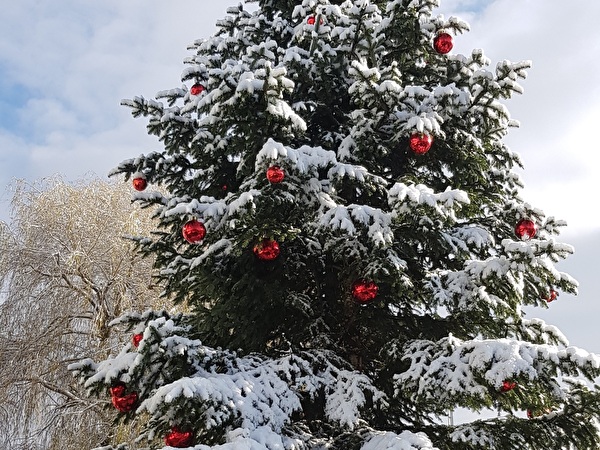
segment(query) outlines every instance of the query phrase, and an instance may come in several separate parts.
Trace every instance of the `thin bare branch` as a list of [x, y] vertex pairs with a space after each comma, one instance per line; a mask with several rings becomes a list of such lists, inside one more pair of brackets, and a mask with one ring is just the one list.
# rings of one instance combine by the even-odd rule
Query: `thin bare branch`
[[[127, 339], [108, 327], [108, 323], [126, 309], [143, 309], [153, 302], [159, 291], [153, 292], [152, 261], [138, 256], [130, 244], [121, 238], [124, 234], [148, 235], [151, 224], [148, 213], [131, 206], [129, 186], [93, 179], [86, 183], [69, 184], [57, 177], [34, 184], [17, 182], [12, 203], [12, 219], [10, 224], [0, 223], [0, 283], [2, 299], [0, 308], [0, 448], [10, 448], [80, 450], [106, 441], [112, 432], [114, 413], [105, 408], [106, 403], [88, 399], [65, 368], [69, 363], [91, 355], [107, 355]], [[72, 414], [77, 416], [75, 428]]]

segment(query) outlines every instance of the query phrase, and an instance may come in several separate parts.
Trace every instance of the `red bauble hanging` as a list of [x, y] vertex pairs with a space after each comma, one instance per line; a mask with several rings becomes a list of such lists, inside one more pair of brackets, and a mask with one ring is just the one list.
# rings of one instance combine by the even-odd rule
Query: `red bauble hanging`
[[110, 388], [111, 400], [113, 405], [118, 411], [123, 412], [130, 412], [134, 407], [138, 399], [137, 393], [133, 392], [125, 395], [126, 389], [124, 384], [120, 383]]
[[531, 220], [527, 219], [521, 219], [517, 224], [515, 228], [515, 233], [520, 239], [525, 240], [533, 238], [537, 232], [537, 227], [535, 223]]
[[434, 38], [433, 43], [434, 49], [440, 54], [447, 54], [452, 50], [453, 46], [453, 39], [451, 35], [444, 32], [439, 34]]
[[281, 183], [285, 177], [285, 171], [275, 164], [274, 166], [272, 166], [267, 169], [266, 176], [269, 182], [274, 184]]
[[138, 191], [143, 191], [146, 189], [147, 185], [147, 180], [143, 177], [134, 177], [132, 181], [133, 188]]
[[549, 303], [557, 299], [558, 295], [557, 291], [556, 291], [553, 289], [551, 289], [548, 295], [545, 299], [548, 303]]
[[[315, 25], [316, 23], [316, 16], [314, 15], [312, 15], [307, 18], [307, 24], [310, 25]], [[323, 25], [323, 23], [324, 23], [322, 18], [320, 18], [319, 23], [319, 25]]]
[[137, 333], [132, 336], [132, 343], [135, 348], [136, 348], [140, 345], [139, 344], [143, 338], [143, 333]]
[[274, 240], [270, 239], [263, 239], [262, 241], [254, 246], [253, 251], [257, 258], [263, 261], [273, 261], [278, 257], [280, 252], [280, 248], [278, 242]]
[[423, 154], [427, 153], [430, 149], [432, 145], [433, 141], [433, 137], [429, 135], [421, 133], [416, 133], [410, 136], [409, 145], [412, 151], [417, 154]]
[[182, 230], [182, 234], [185, 240], [190, 243], [193, 244], [200, 242], [204, 238], [206, 234], [206, 229], [204, 225], [200, 222], [194, 219], [189, 221], [183, 226]]
[[194, 84], [190, 89], [190, 94], [194, 96], [200, 95], [205, 89], [205, 88], [202, 84], [196, 83], [198, 84]]
[[118, 411], [123, 412], [129, 412], [134, 409], [134, 407], [138, 399], [138, 394], [134, 392], [121, 397], [112, 396], [111, 400], [113, 405]]
[[194, 433], [191, 431], [182, 431], [177, 427], [173, 427], [169, 433], [165, 437], [165, 444], [172, 447], [179, 448], [183, 448], [192, 446], [194, 438]]
[[124, 384], [120, 383], [115, 385], [109, 389], [110, 395], [114, 397], [121, 397], [125, 394], [126, 390], [126, 386]]
[[377, 284], [371, 281], [361, 279], [355, 282], [352, 287], [352, 295], [357, 302], [363, 304], [367, 304], [374, 300], [377, 295], [379, 289]]
[[504, 393], [508, 392], [516, 388], [518, 383], [506, 380], [503, 383], [501, 388], [500, 389], [501, 392]]

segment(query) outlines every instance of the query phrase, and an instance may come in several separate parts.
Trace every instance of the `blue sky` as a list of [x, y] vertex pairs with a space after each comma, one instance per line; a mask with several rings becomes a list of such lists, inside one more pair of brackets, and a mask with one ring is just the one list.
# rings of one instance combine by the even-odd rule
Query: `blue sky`
[[[151, 97], [159, 90], [178, 86], [188, 43], [214, 32], [214, 24], [235, 1], [159, 0], [105, 0], [101, 2], [20, 0], [3, 5], [3, 24], [0, 28], [0, 219], [7, 220], [10, 194], [6, 189], [14, 178], [37, 179], [60, 173], [73, 180], [92, 172], [102, 176], [122, 160], [159, 148], [156, 141], [146, 135], [144, 120], [133, 120], [119, 100], [139, 95]], [[455, 53], [468, 53], [474, 48], [482, 48], [494, 64], [502, 59], [534, 61], [527, 80], [523, 84], [526, 92], [507, 103], [513, 117], [521, 122], [521, 128], [512, 131], [506, 143], [521, 155], [526, 169], [522, 175], [526, 185], [524, 196], [533, 205], [570, 223], [563, 240], [576, 246], [576, 255], [561, 266], [582, 283], [578, 301], [564, 295], [549, 310], [538, 313], [551, 322], [557, 322], [573, 343], [600, 352], [598, 335], [589, 319], [599, 312], [600, 279], [596, 256], [600, 250], [600, 223], [597, 209], [600, 192], [597, 173], [600, 162], [600, 151], [595, 132], [600, 122], [600, 36], [596, 22], [600, 14], [599, 0], [578, 0], [567, 5], [560, 0], [441, 0], [440, 14], [459, 16], [471, 24], [471, 32], [455, 38]]]

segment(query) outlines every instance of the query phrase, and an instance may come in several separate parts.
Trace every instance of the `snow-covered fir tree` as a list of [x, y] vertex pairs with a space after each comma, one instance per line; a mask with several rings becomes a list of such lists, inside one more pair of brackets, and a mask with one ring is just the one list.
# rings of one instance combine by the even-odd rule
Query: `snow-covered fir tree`
[[[121, 420], [138, 422], [139, 442], [102, 448], [172, 448], [256, 450], [597, 449], [600, 445], [597, 429], [599, 395], [592, 380], [600, 374], [600, 357], [571, 346], [558, 329], [539, 320], [525, 318], [523, 306], [547, 307], [559, 292], [576, 292], [576, 281], [554, 268], [573, 248], [554, 239], [563, 224], [522, 200], [518, 156], [501, 141], [515, 123], [502, 102], [519, 92], [529, 62], [500, 62], [493, 70], [481, 49], [464, 56], [451, 51], [452, 41], [468, 30], [466, 22], [436, 14], [437, 0], [256, 0], [229, 9], [213, 37], [194, 42], [182, 76], [183, 86], [159, 92], [155, 101], [139, 97], [124, 102], [136, 116], [148, 117], [148, 132], [158, 137], [165, 149], [122, 162], [113, 172], [133, 179], [139, 203], [156, 209], [157, 233], [137, 239], [141, 251], [155, 256], [167, 297], [189, 306], [187, 315], [153, 311], [127, 314], [114, 324], [128, 327], [134, 339], [119, 354], [100, 362], [86, 360], [70, 366], [92, 392], [118, 408]], [[458, 408], [497, 412], [466, 423], [449, 424], [446, 417]]]

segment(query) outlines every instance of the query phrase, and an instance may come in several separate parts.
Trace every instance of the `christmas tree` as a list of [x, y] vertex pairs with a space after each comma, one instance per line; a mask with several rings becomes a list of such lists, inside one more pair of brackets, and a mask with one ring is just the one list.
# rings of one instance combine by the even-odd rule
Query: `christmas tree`
[[[148, 132], [158, 137], [165, 149], [122, 162], [113, 172], [133, 180], [137, 201], [156, 210], [157, 233], [136, 239], [141, 252], [155, 256], [165, 296], [187, 307], [185, 315], [154, 311], [126, 314], [114, 324], [128, 327], [133, 338], [118, 355], [99, 362], [85, 360], [70, 366], [93, 394], [110, 401], [123, 421], [135, 421], [141, 431], [135, 448], [404, 450], [409, 449], [596, 449], [600, 443], [597, 427], [599, 394], [592, 380], [600, 374], [600, 357], [570, 346], [558, 328], [525, 316], [523, 306], [548, 307], [560, 291], [575, 293], [577, 282], [554, 266], [573, 249], [555, 240], [562, 223], [525, 202], [520, 196], [519, 157], [502, 142], [510, 127], [517, 125], [502, 102], [523, 89], [518, 85], [530, 63], [502, 61], [494, 70], [480, 49], [467, 56], [452, 53], [453, 40], [469, 29], [464, 21], [435, 14], [438, 0], [254, 0], [230, 9], [212, 37], [194, 42], [182, 76], [184, 86], [160, 92], [154, 101], [139, 97], [124, 102], [136, 116], [148, 117]], [[460, 407], [483, 415], [461, 424], [448, 423], [447, 417]]]

